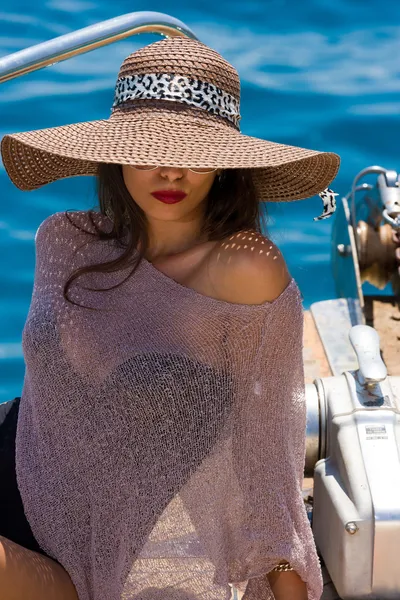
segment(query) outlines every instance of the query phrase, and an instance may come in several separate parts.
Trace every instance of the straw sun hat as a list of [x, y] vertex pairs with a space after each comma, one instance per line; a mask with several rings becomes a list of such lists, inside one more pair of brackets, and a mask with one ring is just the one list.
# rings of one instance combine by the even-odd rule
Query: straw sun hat
[[129, 55], [122, 63], [117, 80], [113, 107], [109, 119], [77, 123], [39, 130], [5, 135], [1, 143], [2, 159], [7, 172], [13, 183], [22, 190], [32, 190], [62, 178], [83, 175], [96, 175], [99, 163], [107, 163], [221, 169], [246, 168], [251, 170], [259, 201], [283, 202], [303, 199], [319, 194], [324, 202], [324, 212], [314, 220], [327, 217], [335, 211], [335, 194], [327, 188], [338, 172], [340, 160], [337, 154], [300, 148], [244, 135], [239, 128], [240, 81], [236, 69], [215, 51], [199, 41], [186, 37], [171, 37], [148, 45]]

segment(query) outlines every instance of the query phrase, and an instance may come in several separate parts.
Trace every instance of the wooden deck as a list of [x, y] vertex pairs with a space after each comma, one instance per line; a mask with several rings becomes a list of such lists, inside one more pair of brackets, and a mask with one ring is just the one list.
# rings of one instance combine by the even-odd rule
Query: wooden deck
[[[388, 297], [370, 296], [365, 296], [365, 304], [366, 324], [374, 327], [379, 334], [381, 354], [390, 375], [400, 376], [400, 312], [398, 304]], [[327, 359], [310, 311], [304, 311], [304, 323], [303, 354], [305, 370], [305, 383], [312, 383], [316, 377], [327, 377], [332, 375]]]
[[[304, 339], [303, 354], [305, 370], [305, 383], [312, 383], [316, 378], [332, 376], [332, 373], [326, 358], [322, 343], [321, 342], [310, 311], [305, 311], [304, 316]], [[336, 591], [328, 573], [324, 566], [322, 567], [324, 584], [324, 592], [321, 600], [341, 600]], [[303, 485], [303, 490], [312, 495], [313, 482], [312, 478], [305, 478]]]
[[[309, 310], [304, 311], [304, 339], [303, 351], [305, 378], [305, 383], [312, 383], [318, 377], [331, 377], [332, 373], [325, 355], [324, 349], [315, 326], [313, 318]], [[328, 572], [323, 565], [322, 572], [324, 580], [324, 592], [321, 600], [340, 600], [340, 597], [335, 589]], [[311, 478], [304, 479], [303, 490], [312, 495], [313, 479]]]
[[[400, 375], [400, 313], [398, 305], [390, 299], [377, 296], [372, 296], [365, 299], [366, 324], [374, 327], [379, 335], [382, 358], [386, 365], [389, 375]], [[332, 373], [310, 311], [304, 311], [304, 339], [303, 352], [305, 372], [305, 383], [312, 383], [317, 377], [330, 377]], [[323, 565], [324, 590], [322, 600], [341, 600], [334, 586], [326, 569]], [[312, 496], [313, 479], [309, 478], [304, 480], [303, 490]]]

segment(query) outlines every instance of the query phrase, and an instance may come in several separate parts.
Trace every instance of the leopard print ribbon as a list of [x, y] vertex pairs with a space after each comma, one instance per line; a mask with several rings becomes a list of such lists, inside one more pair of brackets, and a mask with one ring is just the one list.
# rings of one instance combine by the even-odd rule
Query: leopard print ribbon
[[227, 119], [233, 123], [238, 129], [240, 120], [239, 107], [239, 101], [234, 97], [220, 88], [212, 84], [181, 75], [156, 73], [158, 74], [141, 74], [119, 78], [116, 84], [113, 108], [128, 100], [141, 99], [159, 99], [184, 103], [207, 111]]
[[335, 212], [336, 208], [336, 203], [335, 196], [338, 196], [338, 193], [334, 193], [332, 189], [326, 188], [325, 190], [319, 193], [324, 205], [323, 212], [320, 216], [314, 218], [313, 221], [317, 221], [328, 218]]

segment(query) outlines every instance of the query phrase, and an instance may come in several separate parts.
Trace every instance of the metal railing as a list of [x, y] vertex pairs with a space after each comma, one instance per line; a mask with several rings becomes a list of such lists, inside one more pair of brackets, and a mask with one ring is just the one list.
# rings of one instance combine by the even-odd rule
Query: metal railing
[[13, 79], [20, 76], [112, 43], [136, 34], [145, 33], [158, 33], [167, 37], [178, 36], [185, 36], [198, 39], [192, 31], [181, 21], [163, 13], [141, 11], [126, 14], [76, 31], [30, 47], [12, 54], [0, 59], [0, 83]]

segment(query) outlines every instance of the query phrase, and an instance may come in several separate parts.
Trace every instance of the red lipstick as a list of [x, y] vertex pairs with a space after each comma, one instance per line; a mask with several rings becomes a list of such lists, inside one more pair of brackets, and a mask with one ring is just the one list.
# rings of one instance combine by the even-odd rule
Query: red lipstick
[[160, 190], [152, 193], [152, 196], [160, 201], [167, 204], [173, 204], [181, 201], [185, 198], [187, 194], [181, 191], [177, 190]]

